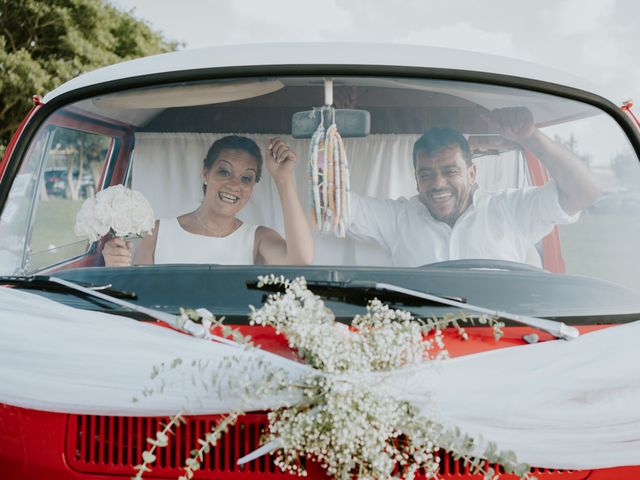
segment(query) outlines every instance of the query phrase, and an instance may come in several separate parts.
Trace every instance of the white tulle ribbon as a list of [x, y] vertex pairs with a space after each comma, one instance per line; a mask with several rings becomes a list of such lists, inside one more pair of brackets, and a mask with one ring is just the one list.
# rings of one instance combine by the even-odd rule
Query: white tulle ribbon
[[[546, 468], [587, 469], [640, 464], [640, 350], [636, 344], [640, 334], [640, 321], [588, 333], [570, 342], [559, 340], [496, 350], [442, 361], [438, 365], [359, 376], [358, 381], [374, 381], [397, 398], [411, 401], [417, 408], [435, 408], [444, 424], [497, 443], [502, 450], [513, 450], [521, 461]], [[291, 383], [319, 373], [307, 366], [270, 353], [195, 338], [169, 329], [109, 314], [75, 309], [23, 291], [0, 287], [0, 403], [47, 411], [115, 415], [170, 415], [183, 410], [196, 414], [214, 414], [236, 411], [240, 404], [244, 410], [269, 410], [301, 400], [296, 390], [253, 400], [226, 390], [203, 392], [184, 369], [170, 369], [162, 375], [165, 385], [162, 394], [151, 395], [135, 402], [155, 366], [181, 358], [184, 365], [206, 362], [199, 372], [206, 376], [231, 356], [240, 360], [230, 365], [229, 375], [242, 365], [266, 363], [284, 372]], [[256, 368], [254, 381], [259, 382], [263, 373]], [[267, 445], [256, 455], [277, 447]]]

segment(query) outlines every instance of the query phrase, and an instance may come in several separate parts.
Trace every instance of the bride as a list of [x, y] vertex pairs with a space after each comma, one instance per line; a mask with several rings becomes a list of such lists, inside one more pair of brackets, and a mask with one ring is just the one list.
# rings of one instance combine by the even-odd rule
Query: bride
[[277, 187], [283, 211], [285, 230], [284, 240], [275, 230], [264, 226], [245, 224], [235, 216], [246, 204], [250, 198], [255, 184], [260, 180], [263, 160], [260, 150], [253, 140], [238, 136], [226, 136], [213, 143], [203, 162], [203, 185], [204, 199], [198, 209], [175, 218], [156, 220], [152, 233], [141, 240], [132, 261], [131, 243], [117, 237], [106, 242], [102, 252], [106, 266], [125, 266], [133, 264], [190, 263], [303, 265], [312, 263], [314, 252], [314, 239], [294, 185], [293, 174], [297, 161], [297, 155], [279, 138], [271, 139], [265, 157], [266, 166]]

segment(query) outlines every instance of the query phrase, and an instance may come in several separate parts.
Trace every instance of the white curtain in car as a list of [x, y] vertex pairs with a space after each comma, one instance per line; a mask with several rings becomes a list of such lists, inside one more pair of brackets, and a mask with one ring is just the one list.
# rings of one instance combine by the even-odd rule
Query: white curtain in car
[[[227, 134], [191, 133], [137, 133], [132, 173], [132, 188], [141, 191], [151, 202], [157, 218], [173, 217], [192, 211], [202, 201], [202, 162], [211, 144]], [[344, 142], [350, 166], [351, 190], [360, 194], [380, 198], [410, 197], [417, 194], [412, 159], [413, 146], [419, 135], [398, 135], [371, 135], [365, 138], [346, 138]], [[380, 247], [349, 239], [338, 239], [330, 235], [317, 234], [315, 264], [328, 265], [391, 265], [387, 253]], [[265, 225], [284, 235], [283, 217], [277, 190], [268, 172], [263, 168], [263, 178], [255, 187], [252, 199], [238, 216], [247, 223]], [[513, 153], [505, 157], [483, 157], [478, 160], [478, 184], [491, 191], [520, 186], [518, 178], [522, 177], [521, 166]], [[296, 170], [296, 182], [302, 204], [308, 211], [309, 201], [308, 177], [309, 140], [281, 136], [298, 154], [300, 164]], [[265, 152], [271, 135], [248, 135]]]
[[[371, 380], [399, 399], [407, 400], [430, 414], [436, 413], [444, 424], [458, 427], [463, 431], [497, 443], [500, 449], [516, 451], [519, 461], [546, 468], [587, 469], [640, 464], [640, 349], [636, 346], [640, 333], [640, 321], [589, 333], [571, 341], [557, 340], [478, 353], [415, 368], [371, 375]], [[245, 350], [191, 337], [168, 329], [118, 316], [70, 308], [33, 294], [0, 287], [0, 403], [45, 411], [117, 415], [169, 415], [185, 409], [192, 413], [220, 413], [242, 408], [262, 411], [297, 399], [297, 395], [253, 399], [235, 391], [202, 388], [199, 379], [206, 381], [224, 357], [233, 356], [243, 361], [228, 364], [228, 374], [234, 378], [243, 376], [243, 367], [248, 365], [251, 378], [260, 378], [261, 370], [255, 367], [259, 357], [284, 372], [293, 381], [312, 372], [309, 367], [276, 355]], [[164, 364], [168, 370], [159, 377], [165, 384], [164, 390], [143, 398], [143, 388], [155, 385], [149, 377], [153, 368]], [[191, 364], [197, 361], [210, 362], [201, 370]], [[173, 369], [168, 368], [178, 357], [183, 365]]]

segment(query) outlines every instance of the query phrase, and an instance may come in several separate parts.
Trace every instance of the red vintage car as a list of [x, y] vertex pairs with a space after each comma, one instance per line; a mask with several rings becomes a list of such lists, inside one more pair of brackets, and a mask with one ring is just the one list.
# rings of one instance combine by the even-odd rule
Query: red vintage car
[[[363, 310], [363, 301], [375, 297], [410, 310], [420, 318], [440, 318], [465, 310], [463, 303], [499, 312], [506, 323], [502, 339], [495, 341], [488, 326], [468, 326], [469, 340], [463, 341], [454, 329], [443, 334], [452, 357], [546, 342], [632, 322], [640, 318], [640, 251], [640, 129], [628, 103], [607, 99], [586, 82], [563, 73], [520, 61], [460, 51], [403, 46], [316, 44], [239, 46], [183, 51], [122, 63], [79, 76], [41, 98], [34, 97], [34, 107], [15, 134], [0, 164], [0, 285], [29, 292], [84, 311], [106, 312], [146, 321], [146, 315], [61, 286], [51, 279], [66, 280], [168, 314], [178, 314], [180, 307], [205, 307], [277, 354], [289, 355], [287, 343], [270, 328], [248, 325], [248, 305], [262, 305], [264, 292], [247, 287], [260, 274], [304, 276], [327, 301], [339, 321], [347, 322]], [[274, 137], [283, 139], [300, 159], [294, 174], [298, 193], [306, 212], [315, 202], [308, 161], [311, 138], [320, 121], [336, 121], [349, 162], [351, 211], [344, 214], [345, 239], [334, 231], [315, 232], [315, 256], [311, 265], [230, 264], [224, 261], [171, 261], [107, 268], [102, 253], [106, 238], [91, 243], [73, 232], [80, 205], [96, 191], [121, 184], [143, 193], [160, 219], [171, 219], [195, 210], [203, 202], [202, 161], [213, 141], [232, 134], [251, 138], [264, 153]], [[2, 479], [110, 479], [131, 477], [145, 447], [145, 439], [157, 430], [164, 417], [74, 413], [11, 402], [13, 384], [0, 383], [0, 470]], [[459, 133], [468, 144], [473, 187], [464, 208], [480, 210], [482, 200], [548, 189], [557, 205], [588, 181], [594, 193], [565, 215], [529, 220], [531, 208], [541, 217], [548, 207], [525, 202], [469, 226], [469, 210], [454, 218], [436, 215], [458, 200], [451, 178], [460, 173], [449, 168], [435, 191], [420, 189], [431, 173], [416, 170], [415, 141], [433, 127]], [[264, 411], [243, 416], [211, 453], [196, 478], [287, 478], [267, 456], [238, 467], [237, 458], [259, 447], [267, 423]], [[212, 415], [189, 416], [146, 478], [176, 478], [185, 457], [217, 417]], [[275, 183], [266, 169], [238, 217], [245, 225], [265, 225], [286, 237], [284, 214]], [[575, 165], [562, 172], [535, 150], [507, 135], [500, 113], [526, 112], [533, 128]], [[586, 469], [562, 469], [533, 465], [533, 474], [540, 479], [628, 479], [640, 477], [640, 456], [637, 463]], [[476, 478], [465, 465], [442, 450], [439, 479]], [[439, 226], [437, 243], [418, 234], [409, 207]], [[371, 286], [383, 284], [453, 299], [457, 304], [442, 304]], [[47, 172], [77, 172], [64, 178], [65, 189], [49, 186]], [[28, 343], [12, 346], [26, 357], [37, 354]], [[308, 462], [310, 476], [324, 477], [321, 466]], [[544, 321], [518, 324], [517, 316]], [[364, 214], [361, 203], [372, 201]], [[357, 214], [363, 227], [354, 228]]]

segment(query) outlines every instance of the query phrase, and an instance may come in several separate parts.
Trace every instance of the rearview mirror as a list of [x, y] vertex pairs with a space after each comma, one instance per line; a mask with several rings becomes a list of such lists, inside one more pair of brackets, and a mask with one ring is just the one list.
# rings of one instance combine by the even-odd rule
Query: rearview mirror
[[[337, 125], [338, 131], [343, 138], [364, 137], [368, 136], [370, 131], [370, 114], [367, 110], [344, 109], [335, 109], [335, 120]], [[294, 138], [311, 138], [318, 126], [321, 119], [321, 115], [320, 110], [313, 110], [309, 111], [303, 111], [294, 113], [292, 120], [292, 131], [291, 133]], [[326, 112], [324, 116], [325, 124], [325, 128], [331, 124], [329, 116]]]

